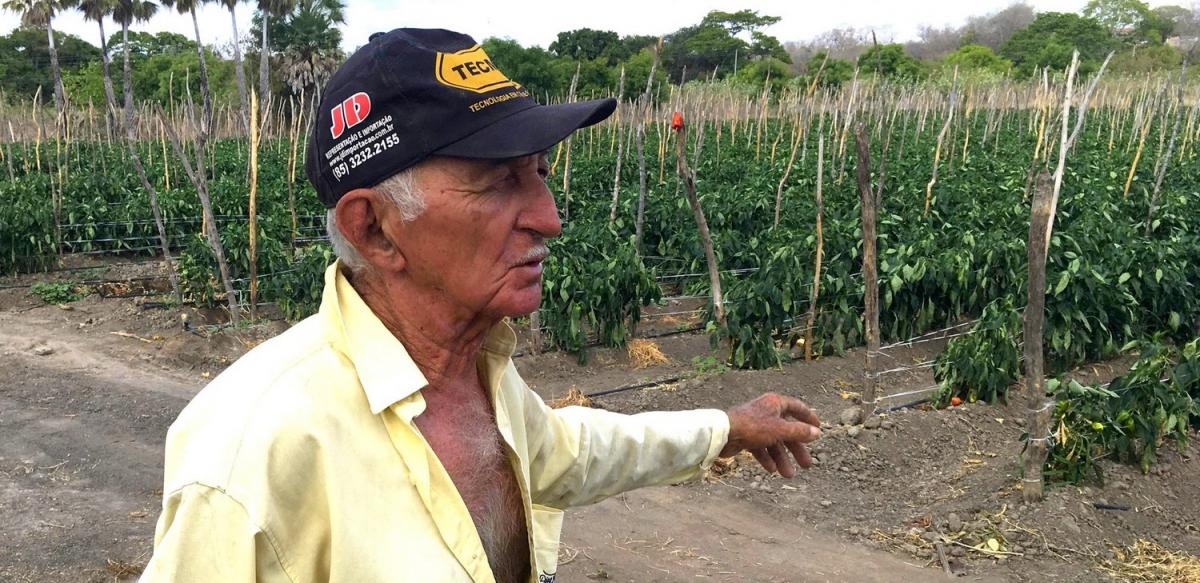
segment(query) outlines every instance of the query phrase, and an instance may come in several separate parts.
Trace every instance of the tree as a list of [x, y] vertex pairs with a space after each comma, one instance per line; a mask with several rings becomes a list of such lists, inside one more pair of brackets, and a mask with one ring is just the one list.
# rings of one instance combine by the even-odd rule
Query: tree
[[906, 43], [904, 51], [916, 58], [924, 60], [940, 58], [954, 51], [962, 45], [963, 36], [967, 32], [965, 27], [961, 28], [951, 27], [936, 28], [928, 25], [921, 25], [918, 30], [918, 40]]
[[248, 93], [241, 51], [241, 40], [237, 25], [236, 6], [243, 0], [221, 0], [221, 4], [229, 11], [232, 25], [233, 37], [234, 65], [241, 109], [241, 117], [244, 130], [249, 134], [249, 106]]
[[770, 58], [781, 62], [786, 65], [792, 63], [792, 58], [776, 37], [765, 34], [755, 30], [751, 35], [752, 40], [749, 51], [750, 56], [760, 58]]
[[[344, 58], [340, 45], [342, 37], [337, 25], [343, 23], [345, 6], [341, 0], [299, 0], [283, 13], [271, 14], [260, 10], [255, 16], [251, 31], [251, 35], [260, 35], [265, 42], [259, 54], [261, 99], [265, 100], [271, 92], [268, 75], [263, 71], [264, 64], [272, 58], [277, 58], [275, 70], [280, 74], [281, 92], [296, 95], [303, 94], [316, 95]], [[268, 19], [264, 28], [263, 17], [276, 16]]]
[[82, 0], [77, 4], [86, 19], [93, 20], [98, 24], [100, 36], [100, 44], [102, 60], [103, 83], [104, 93], [107, 105], [106, 112], [107, 125], [110, 139], [116, 124], [116, 111], [117, 107], [110, 70], [110, 61], [108, 45], [104, 29], [104, 19], [111, 15], [115, 6], [115, 0]]
[[978, 44], [969, 44], [963, 46], [946, 56], [944, 62], [947, 67], [956, 67], [962, 72], [980, 71], [998, 74], [1002, 74], [1011, 69], [1012, 63], [1000, 57], [991, 48]]
[[3, 0], [2, 9], [19, 13], [22, 26], [35, 27], [44, 27], [48, 38], [48, 51], [52, 75], [54, 99], [56, 110], [60, 117], [65, 114], [66, 102], [65, 92], [62, 80], [62, 74], [59, 64], [52, 21], [57, 13], [68, 6], [66, 0]]
[[[622, 63], [626, 70], [626, 80], [625, 91], [627, 95], [634, 96], [642, 94], [646, 91], [647, 82], [654, 60], [654, 52], [652, 48], [644, 48]], [[660, 87], [668, 83], [667, 77], [661, 68], [655, 69], [654, 85]]]
[[203, 114], [201, 122], [201, 132], [206, 135], [209, 131], [213, 116], [212, 100], [207, 66], [196, 13], [196, 8], [207, 0], [163, 0], [163, 6], [175, 8], [179, 14], [190, 14], [193, 24], [197, 53], [199, 61], [198, 73], [199, 73], [203, 107]]
[[[51, 72], [49, 50], [44, 29], [23, 26], [15, 29], [7, 35], [0, 36], [0, 89], [15, 99], [29, 99], [40, 90], [42, 96], [50, 96], [53, 91], [54, 80]], [[92, 45], [73, 35], [59, 32], [56, 36], [57, 53], [64, 66], [64, 75], [86, 67], [100, 58], [99, 51]]]
[[859, 56], [857, 63], [860, 70], [865, 72], [869, 71], [885, 78], [913, 81], [925, 77], [925, 68], [922, 63], [905, 52], [903, 46], [896, 44], [875, 45]]
[[1115, 34], [1123, 35], [1132, 33], [1150, 13], [1148, 5], [1140, 0], [1090, 0], [1082, 11], [1083, 16], [1095, 20]]
[[[560, 95], [565, 93], [567, 88], [552, 65], [556, 59], [549, 51], [536, 46], [525, 48], [514, 40], [491, 37], [482, 41], [482, 47], [494, 64], [511, 79], [521, 84], [541, 100], [550, 95]], [[574, 70], [572, 65], [571, 74]]]
[[1085, 75], [1095, 70], [1103, 58], [1116, 44], [1109, 30], [1095, 20], [1074, 14], [1049, 12], [1039, 14], [1030, 25], [1014, 34], [1001, 48], [1000, 55], [1012, 62], [1016, 73], [1027, 78], [1037, 69], [1043, 67], [1064, 70], [1070, 63], [1073, 50], [1078, 49], [1080, 53], [1079, 74]]
[[793, 76], [789, 71], [788, 64], [780, 60], [768, 57], [756, 60], [739, 69], [735, 77], [737, 81], [753, 86], [757, 90], [761, 90], [769, 81], [772, 92], [779, 92]]
[[725, 72], [731, 72], [738, 55], [745, 55], [749, 52], [747, 43], [733, 36], [724, 27], [709, 25], [696, 25], [681, 29], [664, 38], [663, 55], [663, 64], [672, 80], [682, 83], [689, 79], [701, 78], [711, 74], [718, 69]]
[[557, 56], [569, 58], [575, 60], [591, 60], [603, 58], [611, 65], [628, 57], [629, 53], [616, 32], [586, 28], [582, 28], [558, 33], [556, 40], [549, 45], [549, 50]]
[[1169, 37], [1176, 36], [1187, 39], [1192, 39], [1198, 36], [1200, 29], [1200, 15], [1190, 9], [1179, 6], [1168, 5], [1154, 8], [1151, 12], [1152, 16], [1165, 27], [1164, 40]]
[[760, 15], [754, 10], [744, 9], [732, 13], [715, 10], [708, 13], [701, 22], [701, 26], [714, 26], [723, 28], [733, 37], [743, 32], [754, 32], [759, 28], [772, 25], [777, 23], [782, 19], [776, 16]]
[[835, 58], [829, 53], [822, 51], [818, 51], [809, 58], [805, 67], [804, 81], [806, 86], [811, 85], [815, 79], [817, 87], [826, 88], [837, 88], [852, 78], [854, 70], [854, 65], [846, 60]]
[[1018, 31], [1030, 25], [1035, 19], [1035, 14], [1031, 5], [1022, 2], [1014, 4], [994, 14], [969, 18], [960, 39], [960, 44], [981, 44], [997, 52]]
[[269, 95], [269, 64], [270, 56], [268, 32], [270, 28], [271, 17], [282, 18], [293, 11], [296, 6], [296, 0], [258, 0], [259, 14], [262, 21], [261, 31], [261, 46], [259, 58], [259, 100], [265, 105]]

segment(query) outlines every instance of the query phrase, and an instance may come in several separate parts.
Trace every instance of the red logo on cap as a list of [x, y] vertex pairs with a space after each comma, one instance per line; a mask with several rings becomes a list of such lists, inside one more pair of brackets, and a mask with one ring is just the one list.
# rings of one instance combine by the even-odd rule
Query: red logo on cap
[[337, 139], [348, 129], [357, 125], [368, 117], [371, 109], [371, 103], [369, 95], [364, 92], [358, 92], [345, 100], [331, 110], [332, 121], [331, 132], [333, 138]]

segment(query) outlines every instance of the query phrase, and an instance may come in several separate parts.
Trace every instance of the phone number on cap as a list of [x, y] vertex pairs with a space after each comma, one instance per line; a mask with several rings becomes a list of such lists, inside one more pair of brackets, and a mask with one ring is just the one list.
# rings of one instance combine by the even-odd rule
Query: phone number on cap
[[371, 158], [381, 153], [394, 146], [399, 144], [399, 137], [395, 134], [390, 134], [383, 139], [367, 146], [360, 151], [353, 154], [348, 158], [348, 163], [351, 168], [356, 168]]

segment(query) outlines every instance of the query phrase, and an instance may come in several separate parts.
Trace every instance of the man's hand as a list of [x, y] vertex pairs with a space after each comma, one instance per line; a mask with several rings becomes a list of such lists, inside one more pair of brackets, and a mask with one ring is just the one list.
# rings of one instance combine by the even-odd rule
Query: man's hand
[[795, 476], [795, 469], [788, 455], [789, 450], [800, 467], [805, 468], [812, 466], [812, 459], [804, 444], [814, 441], [821, 436], [820, 421], [813, 411], [800, 400], [774, 393], [768, 393], [728, 411], [730, 426], [728, 443], [719, 455], [723, 457], [729, 457], [747, 449], [768, 472], [777, 472], [788, 478]]

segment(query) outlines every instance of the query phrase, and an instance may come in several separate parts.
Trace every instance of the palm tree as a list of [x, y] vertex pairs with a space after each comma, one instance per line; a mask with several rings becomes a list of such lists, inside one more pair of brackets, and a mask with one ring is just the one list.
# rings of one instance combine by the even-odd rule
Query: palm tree
[[261, 43], [259, 70], [259, 89], [260, 109], [264, 109], [269, 97], [269, 53], [268, 40], [269, 18], [273, 16], [282, 18], [291, 12], [296, 7], [296, 0], [257, 0], [261, 16]]
[[248, 136], [249, 128], [248, 115], [249, 105], [245, 74], [240, 45], [240, 36], [238, 30], [235, 8], [242, 0], [221, 0], [221, 2], [229, 11], [231, 18], [233, 33], [234, 62], [237, 84], [240, 98], [242, 122]]
[[104, 26], [104, 18], [111, 16], [116, 6], [116, 0], [81, 0], [77, 6], [83, 13], [85, 19], [96, 21], [99, 27], [102, 56], [103, 83], [108, 106], [106, 113], [108, 135], [111, 140], [116, 123], [116, 100], [110, 70], [110, 58]]
[[179, 14], [190, 14], [192, 19], [199, 60], [198, 65], [203, 107], [203, 114], [200, 126], [205, 138], [211, 130], [210, 125], [213, 118], [209, 81], [204, 52], [204, 47], [201, 40], [196, 10], [199, 5], [203, 4], [206, 0], [162, 0], [165, 6], [174, 8]]
[[37, 27], [44, 26], [47, 30], [50, 60], [52, 73], [55, 104], [60, 120], [65, 113], [66, 103], [65, 91], [59, 65], [52, 21], [57, 12], [71, 6], [71, 0], [2, 0], [2, 9], [20, 14], [22, 26]]
[[294, 94], [319, 92], [324, 83], [344, 58], [340, 48], [341, 34], [336, 25], [344, 22], [344, 5], [342, 0], [299, 0], [299, 4], [283, 24], [286, 38], [276, 40], [276, 45], [282, 45], [277, 70], [282, 76], [285, 83]]

